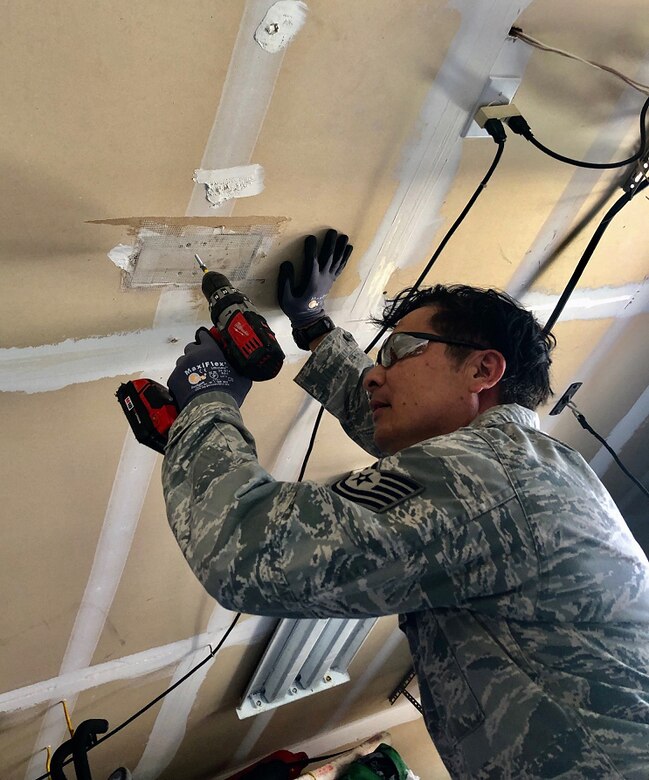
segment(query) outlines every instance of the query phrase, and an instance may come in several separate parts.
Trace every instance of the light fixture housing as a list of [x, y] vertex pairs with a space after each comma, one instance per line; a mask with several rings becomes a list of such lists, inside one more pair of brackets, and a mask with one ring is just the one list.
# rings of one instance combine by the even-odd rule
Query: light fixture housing
[[331, 618], [327, 619], [284, 619], [280, 621], [236, 711], [241, 720], [349, 681], [348, 666], [378, 618], [352, 620]]

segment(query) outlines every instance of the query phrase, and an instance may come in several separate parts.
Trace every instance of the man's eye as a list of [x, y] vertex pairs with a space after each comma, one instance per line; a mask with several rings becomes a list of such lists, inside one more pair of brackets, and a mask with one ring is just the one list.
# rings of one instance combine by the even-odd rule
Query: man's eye
[[421, 354], [425, 350], [425, 345], [419, 344], [418, 345], [414, 345], [404, 350], [403, 351], [401, 357], [414, 356]]

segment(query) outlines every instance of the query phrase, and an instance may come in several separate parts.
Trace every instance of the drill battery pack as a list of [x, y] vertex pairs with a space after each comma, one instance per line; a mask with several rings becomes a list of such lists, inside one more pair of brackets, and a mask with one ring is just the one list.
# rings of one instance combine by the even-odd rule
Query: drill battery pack
[[137, 441], [164, 455], [168, 437], [168, 431], [178, 415], [178, 409], [173, 398], [166, 387], [149, 379], [138, 379], [121, 384], [115, 394], [134, 434]]

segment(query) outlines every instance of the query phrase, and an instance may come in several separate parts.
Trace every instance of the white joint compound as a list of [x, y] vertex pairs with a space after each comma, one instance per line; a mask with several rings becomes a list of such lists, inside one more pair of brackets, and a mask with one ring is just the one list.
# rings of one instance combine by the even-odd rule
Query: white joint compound
[[125, 245], [120, 243], [108, 252], [108, 258], [119, 268], [127, 272], [132, 272], [134, 265], [133, 256], [136, 249], [131, 245]]
[[223, 203], [234, 198], [248, 197], [260, 194], [264, 188], [264, 171], [261, 165], [254, 164], [252, 165], [235, 167], [216, 170], [207, 170], [201, 169], [195, 170], [193, 179], [196, 183], [205, 185], [207, 199], [214, 209]]
[[305, 3], [300, 0], [280, 0], [271, 6], [254, 34], [254, 38], [261, 48], [270, 53], [276, 53], [285, 48], [300, 30], [305, 22], [308, 8]]

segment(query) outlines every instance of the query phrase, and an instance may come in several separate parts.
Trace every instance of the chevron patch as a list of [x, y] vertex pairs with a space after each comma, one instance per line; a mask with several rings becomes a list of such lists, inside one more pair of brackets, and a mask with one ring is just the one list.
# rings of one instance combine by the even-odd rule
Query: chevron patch
[[343, 497], [376, 512], [381, 513], [386, 511], [422, 492], [424, 487], [410, 478], [388, 471], [381, 471], [376, 465], [357, 472], [353, 472], [346, 477], [334, 483], [331, 487], [334, 492]]

